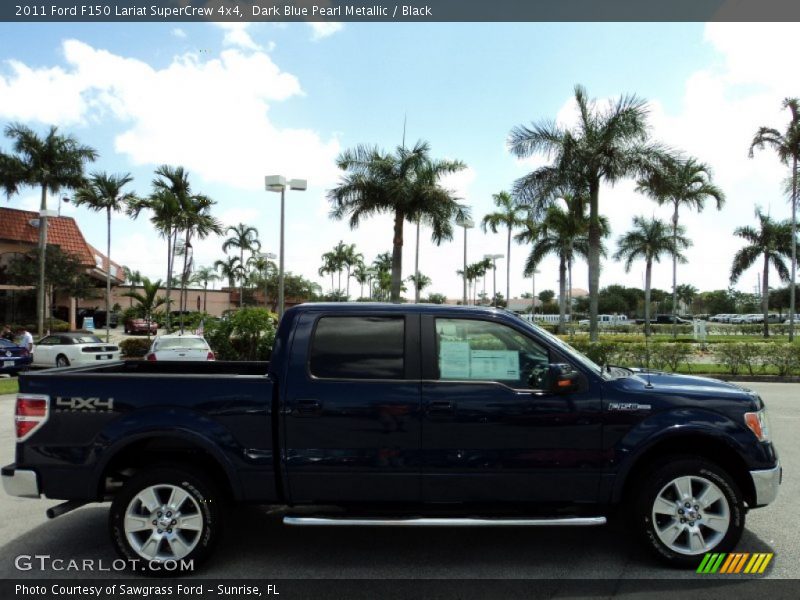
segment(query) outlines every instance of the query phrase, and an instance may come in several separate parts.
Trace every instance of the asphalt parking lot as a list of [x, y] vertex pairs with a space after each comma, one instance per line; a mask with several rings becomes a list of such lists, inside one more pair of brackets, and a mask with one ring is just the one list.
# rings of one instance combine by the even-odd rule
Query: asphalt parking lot
[[[292, 528], [281, 525], [280, 516], [260, 507], [243, 507], [229, 515], [225, 538], [208, 565], [193, 576], [233, 579], [263, 577], [279, 579], [347, 578], [358, 579], [602, 579], [621, 580], [698, 578], [694, 571], [669, 569], [651, 560], [617, 525], [594, 528], [442, 528], [438, 529], [390, 528]], [[0, 492], [0, 578], [85, 578], [81, 572], [20, 571], [15, 568], [15, 556], [44, 554], [67, 559], [100, 559], [110, 564], [116, 557], [107, 536], [107, 505], [89, 505], [49, 522], [43, 512], [57, 501], [14, 499]], [[765, 578], [796, 578], [800, 557], [800, 519], [796, 516], [800, 491], [800, 384], [755, 383], [741, 384], [760, 392], [769, 407], [774, 436], [784, 468], [784, 481], [777, 501], [769, 507], [750, 512], [739, 550], [743, 552], [775, 552]], [[12, 414], [14, 396], [0, 396], [0, 458], [5, 465], [13, 461]], [[126, 573], [103, 573], [103, 578], [126, 577]]]

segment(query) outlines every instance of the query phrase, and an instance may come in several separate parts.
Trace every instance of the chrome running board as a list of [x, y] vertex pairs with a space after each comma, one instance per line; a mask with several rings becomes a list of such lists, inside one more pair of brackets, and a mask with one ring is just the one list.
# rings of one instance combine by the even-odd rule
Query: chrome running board
[[594, 526], [606, 524], [606, 517], [544, 518], [533, 519], [523, 518], [389, 518], [348, 518], [288, 516], [283, 517], [284, 524], [299, 526], [391, 526], [441, 527], [486, 526], [490, 527], [503, 526]]

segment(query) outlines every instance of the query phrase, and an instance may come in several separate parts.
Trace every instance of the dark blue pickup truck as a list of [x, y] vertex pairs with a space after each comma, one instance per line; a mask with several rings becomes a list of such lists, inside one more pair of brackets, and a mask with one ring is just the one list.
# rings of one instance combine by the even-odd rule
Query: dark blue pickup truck
[[23, 374], [16, 409], [16, 463], [1, 470], [8, 494], [67, 500], [49, 511], [52, 517], [89, 502], [112, 501], [109, 522], [111, 539], [122, 557], [156, 566], [168, 561], [201, 561], [211, 552], [235, 503], [284, 504], [287, 525], [340, 525], [579, 526], [603, 524], [619, 506], [647, 547], [674, 564], [696, 566], [704, 552], [727, 552], [740, 540], [747, 510], [773, 502], [781, 480], [781, 466], [770, 438], [764, 403], [755, 392], [715, 380], [597, 365], [559, 339], [509, 313], [491, 309], [424, 305], [306, 304], [288, 310], [280, 324], [270, 363], [176, 363], [137, 361]]

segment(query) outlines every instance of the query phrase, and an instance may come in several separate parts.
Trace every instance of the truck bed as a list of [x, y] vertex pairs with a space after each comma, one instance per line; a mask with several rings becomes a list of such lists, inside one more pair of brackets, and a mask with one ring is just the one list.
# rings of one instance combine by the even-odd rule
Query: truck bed
[[34, 467], [44, 485], [41, 491], [49, 498], [67, 499], [103, 496], [105, 483], [114, 460], [123, 453], [136, 454], [145, 462], [170, 453], [204, 452], [213, 455], [223, 466], [239, 499], [276, 498], [271, 417], [273, 409], [273, 383], [267, 374], [268, 362], [171, 362], [125, 361], [96, 366], [45, 370], [23, 374], [20, 378], [20, 394], [44, 394], [52, 399], [52, 408], [46, 423], [28, 444], [18, 444], [16, 462]]

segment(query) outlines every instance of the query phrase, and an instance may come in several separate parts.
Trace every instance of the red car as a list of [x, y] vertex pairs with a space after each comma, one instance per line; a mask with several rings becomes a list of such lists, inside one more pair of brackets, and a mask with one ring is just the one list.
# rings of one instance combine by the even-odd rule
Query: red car
[[145, 334], [149, 333], [154, 336], [157, 332], [158, 324], [154, 321], [142, 318], [137, 318], [135, 319], [129, 319], [125, 321], [124, 328], [124, 332], [127, 334]]

